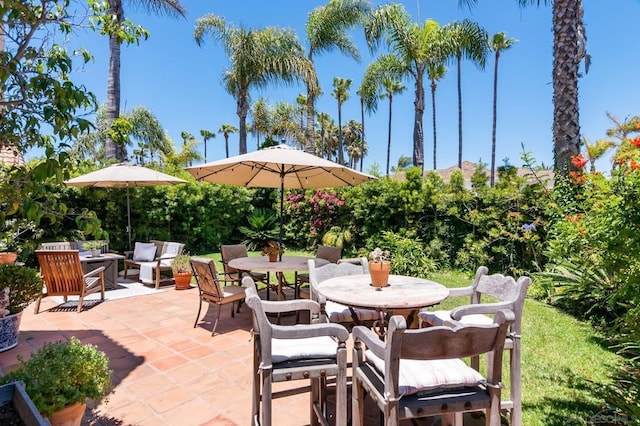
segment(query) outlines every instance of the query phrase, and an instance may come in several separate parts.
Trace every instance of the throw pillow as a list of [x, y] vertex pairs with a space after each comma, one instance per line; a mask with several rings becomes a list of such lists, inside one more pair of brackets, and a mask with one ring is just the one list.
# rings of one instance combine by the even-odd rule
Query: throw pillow
[[152, 261], [155, 259], [156, 249], [156, 245], [153, 243], [144, 243], [136, 242], [135, 245], [133, 257], [133, 261], [139, 261], [143, 262], [148, 261]]

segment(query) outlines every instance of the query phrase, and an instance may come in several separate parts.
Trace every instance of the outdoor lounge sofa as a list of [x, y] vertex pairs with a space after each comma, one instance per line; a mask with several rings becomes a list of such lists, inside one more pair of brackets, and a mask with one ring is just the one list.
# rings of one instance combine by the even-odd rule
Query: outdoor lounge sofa
[[171, 271], [171, 264], [173, 260], [177, 255], [182, 254], [184, 247], [183, 243], [153, 240], [148, 243], [144, 243], [136, 242], [134, 251], [126, 251], [124, 263], [124, 277], [127, 278], [129, 269], [140, 269], [139, 279], [143, 284], [154, 284], [157, 290], [161, 282], [168, 281], [173, 281], [173, 279], [162, 274], [162, 272]]

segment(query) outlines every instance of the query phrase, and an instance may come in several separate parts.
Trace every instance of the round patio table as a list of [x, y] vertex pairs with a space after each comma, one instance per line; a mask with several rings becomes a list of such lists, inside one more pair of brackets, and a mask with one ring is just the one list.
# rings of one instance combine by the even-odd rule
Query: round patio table
[[421, 278], [398, 275], [389, 275], [389, 285], [381, 288], [375, 287], [371, 284], [371, 278], [369, 274], [361, 274], [335, 277], [319, 282], [317, 291], [327, 299], [347, 306], [356, 308], [375, 309], [380, 313], [380, 321], [374, 326], [379, 335], [384, 336], [388, 318], [395, 311], [410, 310], [406, 323], [410, 325], [419, 309], [438, 304], [449, 295], [449, 290], [444, 286], [433, 281]]
[[[238, 270], [268, 272], [266, 273], [275, 272], [278, 282], [277, 289], [279, 298], [284, 300], [283, 286], [289, 285], [284, 276], [284, 272], [295, 272], [294, 291], [294, 297], [298, 298], [297, 277], [298, 271], [308, 271], [308, 259], [315, 259], [317, 267], [330, 263], [327, 260], [318, 258], [303, 256], [282, 256], [281, 260], [274, 262], [270, 262], [268, 256], [255, 257], [242, 257], [233, 259], [229, 261], [229, 266]], [[267, 300], [269, 297], [269, 291], [267, 291]]]

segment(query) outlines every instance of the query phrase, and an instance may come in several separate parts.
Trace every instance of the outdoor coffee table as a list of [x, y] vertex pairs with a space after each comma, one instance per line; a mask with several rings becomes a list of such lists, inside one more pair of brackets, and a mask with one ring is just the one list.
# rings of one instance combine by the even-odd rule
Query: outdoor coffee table
[[80, 256], [80, 260], [84, 274], [103, 266], [105, 267], [104, 275], [105, 281], [105, 288], [112, 289], [116, 289], [118, 286], [118, 261], [125, 258], [123, 255], [112, 253], [102, 253], [101, 255], [93, 257], [94, 256]]
[[[277, 278], [277, 290], [279, 299], [284, 300], [283, 286], [288, 285], [283, 272], [295, 272], [295, 277], [294, 285], [297, 282], [297, 275], [299, 271], [308, 271], [308, 259], [315, 259], [317, 267], [330, 263], [327, 260], [304, 256], [282, 256], [281, 260], [274, 262], [270, 262], [268, 256], [261, 256], [259, 257], [242, 257], [233, 259], [229, 261], [229, 266], [235, 269], [248, 271], [265, 272], [269, 273], [274, 272]], [[294, 297], [296, 298], [299, 296], [297, 286], [294, 286], [295, 290]], [[269, 291], [267, 291], [267, 298], [269, 298]]]
[[380, 288], [371, 285], [371, 278], [369, 274], [360, 274], [334, 277], [321, 282], [317, 285], [317, 291], [327, 299], [354, 308], [374, 309], [379, 312], [380, 318], [374, 326], [377, 333], [383, 337], [385, 333], [388, 317], [396, 311], [410, 310], [406, 323], [411, 324], [419, 309], [438, 304], [449, 295], [449, 291], [445, 286], [426, 279], [399, 275], [389, 275], [389, 286]]

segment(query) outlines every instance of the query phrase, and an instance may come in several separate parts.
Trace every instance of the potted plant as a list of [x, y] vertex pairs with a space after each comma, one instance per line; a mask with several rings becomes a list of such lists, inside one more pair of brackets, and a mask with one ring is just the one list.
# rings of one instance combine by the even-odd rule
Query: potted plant
[[85, 411], [87, 398], [99, 399], [108, 395], [112, 391], [111, 378], [111, 371], [108, 367], [109, 358], [94, 345], [81, 343], [76, 337], [72, 336], [69, 341], [50, 342], [45, 344], [26, 361], [18, 354], [19, 367], [1, 379], [1, 383], [8, 383], [16, 381], [21, 381], [25, 383], [27, 393], [39, 411], [48, 418], [52, 425], [80, 425]]
[[192, 269], [190, 263], [190, 256], [187, 254], [179, 254], [172, 260], [171, 265], [172, 270], [174, 279], [175, 280], [176, 290], [182, 290], [191, 288]]
[[22, 311], [42, 294], [44, 283], [38, 270], [34, 268], [12, 264], [5, 265], [0, 263], [0, 352], [13, 348], [17, 345], [19, 328]]
[[86, 250], [90, 250], [91, 252], [91, 256], [94, 257], [99, 257], [101, 253], [102, 248], [105, 246], [106, 242], [102, 240], [95, 240], [93, 241], [88, 241], [84, 243], [83, 248]]
[[269, 262], [275, 262], [278, 260], [278, 256], [284, 254], [285, 250], [285, 245], [274, 240], [268, 240], [265, 246], [262, 247], [261, 254], [263, 256], [269, 256]]
[[378, 247], [369, 253], [369, 269], [373, 286], [378, 287], [384, 287], [388, 285], [388, 279], [390, 271], [390, 261], [391, 255], [388, 250], [383, 250]]
[[15, 262], [21, 250], [21, 244], [18, 242], [21, 235], [28, 231], [33, 231], [35, 228], [35, 223], [15, 220], [17, 219], [11, 219], [9, 220], [5, 220], [3, 227], [0, 227], [0, 264], [11, 264]]

